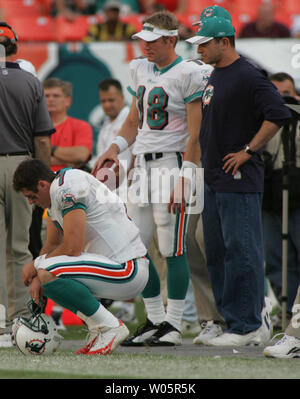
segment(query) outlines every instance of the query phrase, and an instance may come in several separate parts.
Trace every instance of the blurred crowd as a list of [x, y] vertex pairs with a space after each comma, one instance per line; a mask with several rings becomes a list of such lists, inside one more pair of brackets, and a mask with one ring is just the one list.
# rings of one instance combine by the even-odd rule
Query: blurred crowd
[[[194, 31], [193, 24], [204, 6], [216, 4], [228, 9], [234, 17], [233, 22], [239, 38], [247, 38], [260, 37], [271, 38], [300, 37], [300, 3], [292, 0], [257, 0], [249, 2], [242, 0], [217, 0], [213, 1], [201, 0], [197, 1], [191, 0], [27, 0], [13, 0], [9, 2], [0, 0], [0, 20], [13, 24], [11, 20], [11, 6], [20, 4], [23, 8], [32, 9], [34, 14], [55, 19], [56, 17], [62, 18], [68, 23], [75, 22], [78, 17], [97, 17], [92, 21], [87, 22], [87, 36], [81, 39], [88, 41], [129, 40], [133, 32], [138, 30], [143, 18], [157, 11], [167, 10], [176, 14], [180, 23], [180, 36], [182, 40], [191, 37]], [[109, 33], [99, 33], [99, 29], [103, 31], [101, 24]], [[137, 21], [128, 17], [139, 16]]]

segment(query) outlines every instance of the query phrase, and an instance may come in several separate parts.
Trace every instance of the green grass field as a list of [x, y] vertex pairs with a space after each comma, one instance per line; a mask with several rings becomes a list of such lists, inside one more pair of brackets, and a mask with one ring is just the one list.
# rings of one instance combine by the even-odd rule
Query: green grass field
[[187, 356], [180, 356], [148, 354], [134, 354], [114, 353], [106, 357], [96, 356], [75, 356], [71, 350], [58, 350], [56, 354], [50, 356], [38, 357], [24, 356], [15, 348], [1, 348], [0, 353], [0, 379], [7, 379], [137, 379], [257, 379], [300, 379], [299, 363], [297, 359], [284, 360], [263, 358], [259, 359], [235, 358], [226, 358]]
[[[300, 379], [300, 359], [281, 360], [263, 358], [262, 353], [263, 348], [256, 350], [254, 358], [245, 357], [242, 351], [232, 356], [232, 350], [223, 353], [219, 356], [207, 356], [205, 351], [201, 347], [190, 344], [190, 351], [186, 356], [184, 349], [178, 357], [178, 351], [173, 354], [161, 354], [159, 350], [154, 351], [150, 349], [147, 353], [130, 353], [122, 351], [117, 351], [108, 356], [74, 356], [74, 348], [67, 349], [60, 347], [54, 355], [37, 357], [23, 355], [16, 347], [10, 348], [0, 348], [0, 379], [104, 379], [108, 380], [135, 379], [154, 379], [158, 380], [171, 379], [181, 380], [190, 379], [196, 380], [209, 379]], [[80, 326], [68, 326], [66, 330], [61, 333], [64, 337], [64, 344], [76, 340], [84, 340], [86, 333], [86, 327]], [[146, 317], [140, 304], [136, 304], [139, 323]], [[129, 327], [132, 332], [137, 326], [130, 323]], [[227, 355], [231, 352], [231, 356]]]

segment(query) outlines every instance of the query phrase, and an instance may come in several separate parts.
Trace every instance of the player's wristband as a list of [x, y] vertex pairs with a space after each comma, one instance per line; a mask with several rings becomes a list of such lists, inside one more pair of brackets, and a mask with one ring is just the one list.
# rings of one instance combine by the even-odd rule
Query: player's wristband
[[34, 260], [34, 266], [37, 271], [40, 267], [41, 262], [44, 261], [44, 260], [46, 256], [46, 254], [45, 254], [43, 255], [42, 255], [38, 257]]
[[121, 136], [117, 136], [113, 139], [112, 144], [116, 144], [119, 147], [120, 153], [122, 152], [128, 148], [128, 143], [125, 138], [124, 138]]
[[194, 177], [195, 171], [198, 166], [194, 163], [189, 161], [183, 161], [181, 169], [179, 175], [179, 177], [188, 178], [186, 179], [192, 180]]

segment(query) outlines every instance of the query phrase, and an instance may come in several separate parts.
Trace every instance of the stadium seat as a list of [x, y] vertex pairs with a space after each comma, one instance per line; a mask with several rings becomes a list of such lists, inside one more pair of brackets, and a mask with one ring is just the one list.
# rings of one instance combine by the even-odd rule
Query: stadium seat
[[26, 42], [31, 41], [39, 42], [50, 41], [56, 41], [55, 23], [53, 19], [49, 17], [42, 16], [38, 17], [34, 16], [27, 16], [21, 17], [18, 16], [9, 18], [9, 23], [13, 26], [17, 33], [20, 41]]
[[247, 0], [237, 0], [233, 3], [232, 10], [231, 9], [232, 13], [233, 14], [237, 17], [242, 16], [240, 17], [246, 21], [248, 18], [253, 19], [256, 17], [259, 4], [261, 3], [261, 0], [245, 1]]
[[292, 14], [289, 13], [284, 11], [279, 11], [275, 13], [275, 19], [276, 21], [286, 25], [286, 26], [291, 27], [292, 23]]
[[298, 0], [285, 0], [284, 3], [284, 7], [287, 13], [294, 15], [300, 15], [300, 1]]
[[56, 37], [58, 42], [62, 43], [68, 41], [82, 41], [87, 34], [89, 26], [89, 20], [87, 16], [81, 16], [77, 17], [74, 21], [70, 21], [62, 16], [58, 16], [55, 18], [56, 28]]
[[245, 24], [252, 21], [252, 16], [248, 14], [238, 14], [232, 13], [231, 15], [232, 19], [232, 23], [235, 29], [236, 33], [236, 37], [240, 37], [239, 36], [241, 30]]
[[134, 15], [130, 15], [122, 16], [120, 18], [123, 23], [125, 23], [133, 25], [135, 27], [136, 31], [140, 31], [142, 28], [142, 21], [144, 18], [144, 16], [140, 15], [132, 14]]
[[191, 29], [195, 30], [193, 26], [192, 25], [194, 22], [199, 20], [199, 16], [194, 15], [194, 17], [180, 14], [175, 14], [179, 23], [183, 25], [184, 25], [190, 29]]
[[223, 7], [230, 11], [231, 7], [232, 0], [187, 0], [187, 5], [186, 14], [191, 16], [194, 15], [200, 16], [201, 13], [203, 9], [209, 6], [216, 5], [222, 6]]
[[40, 9], [37, 0], [4, 0], [0, 0], [0, 7], [4, 15], [6, 21], [7, 20], [16, 16], [36, 16], [36, 17], [40, 16]]

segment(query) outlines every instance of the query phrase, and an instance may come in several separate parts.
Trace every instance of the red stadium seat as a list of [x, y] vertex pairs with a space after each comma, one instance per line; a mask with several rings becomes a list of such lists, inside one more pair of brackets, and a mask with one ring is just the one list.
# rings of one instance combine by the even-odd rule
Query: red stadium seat
[[135, 14], [131, 15], [121, 16], [120, 18], [123, 23], [125, 23], [133, 25], [135, 27], [136, 31], [140, 31], [142, 28], [142, 21], [144, 18], [144, 16], [142, 15], [138, 15]]
[[286, 26], [291, 27], [292, 21], [292, 14], [283, 11], [279, 11], [275, 13], [275, 19], [276, 21], [286, 25]]
[[209, 6], [216, 5], [218, 5], [225, 8], [226, 9], [230, 12], [231, 8], [232, 0], [187, 0], [187, 5], [186, 14], [190, 16], [195, 15], [200, 16], [201, 13], [203, 9]]
[[52, 41], [56, 40], [55, 24], [53, 19], [49, 17], [41, 16], [42, 17], [31, 16], [21, 17], [17, 16], [9, 19], [9, 22], [17, 32], [20, 41], [33, 41], [37, 42]]
[[250, 18], [251, 19], [252, 19], [256, 18], [257, 12], [259, 5], [261, 2], [261, 0], [254, 0], [250, 1], [246, 0], [235, 0], [235, 1], [232, 8], [232, 13], [237, 17], [242, 15], [242, 19], [246, 20]]
[[4, 0], [0, 0], [0, 8], [2, 11], [4, 15], [5, 20], [8, 20], [13, 17], [18, 16], [36, 16], [36, 17], [40, 16], [40, 9], [37, 0]]
[[300, 1], [298, 0], [285, 0], [283, 6], [287, 13], [295, 15], [300, 15]]
[[61, 16], [57, 16], [55, 19], [56, 25], [56, 33], [58, 42], [74, 41], [82, 41], [87, 34], [89, 26], [89, 20], [87, 16], [81, 16], [77, 17], [74, 21], [70, 21], [65, 18]]

